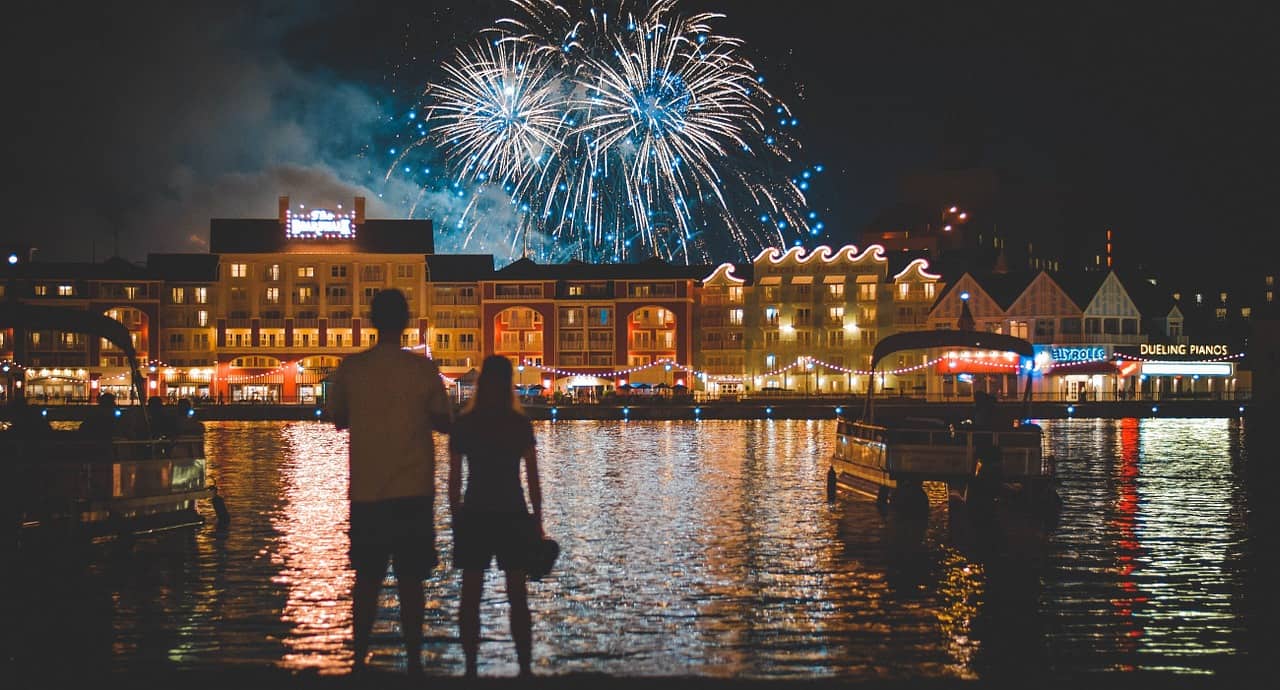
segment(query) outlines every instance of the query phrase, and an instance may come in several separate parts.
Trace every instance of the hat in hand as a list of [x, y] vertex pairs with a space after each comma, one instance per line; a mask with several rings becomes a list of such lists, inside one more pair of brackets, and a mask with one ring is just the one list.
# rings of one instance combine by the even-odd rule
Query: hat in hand
[[530, 580], [539, 581], [550, 573], [559, 555], [560, 547], [555, 540], [544, 536], [534, 542], [528, 575]]

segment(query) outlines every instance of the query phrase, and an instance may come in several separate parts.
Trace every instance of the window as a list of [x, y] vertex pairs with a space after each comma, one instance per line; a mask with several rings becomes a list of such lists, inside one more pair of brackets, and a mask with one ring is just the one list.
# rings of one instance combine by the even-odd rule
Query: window
[[767, 354], [764, 359], [766, 368], [773, 369], [776, 365], [776, 356], [772, 354]]
[[730, 286], [728, 289], [728, 300], [732, 303], [741, 303], [743, 300], [744, 290], [742, 286]]
[[185, 339], [183, 333], [170, 333], [168, 340], [168, 345], [170, 350], [183, 350], [185, 347]]
[[806, 347], [811, 346], [811, 332], [807, 330], [801, 330], [796, 332], [796, 338], [797, 346]]
[[842, 283], [832, 283], [827, 285], [827, 288], [829, 297], [837, 299], [843, 298], [845, 290], [844, 291], [845, 285]]
[[375, 287], [365, 287], [363, 290], [363, 297], [362, 304], [371, 304], [374, 297], [382, 289]]
[[377, 334], [372, 332], [366, 334], [366, 346], [371, 347], [377, 344]]
[[613, 321], [612, 316], [612, 309], [607, 307], [588, 307], [588, 315], [589, 325], [598, 326], [605, 326], [612, 325]]
[[775, 286], [765, 286], [763, 290], [763, 296], [762, 294], [763, 301], [778, 301], [779, 288]]
[[231, 278], [243, 278], [247, 277], [247, 264], [243, 263], [230, 263]]
[[771, 307], [767, 307], [764, 311], [765, 321], [766, 325], [777, 327], [779, 321], [779, 312], [777, 308]]
[[1062, 334], [1079, 335], [1082, 331], [1082, 326], [1081, 319], [1077, 318], [1065, 318], [1061, 320], [1061, 330]]
[[1025, 321], [1011, 321], [1009, 324], [1009, 334], [1014, 337], [1025, 339], [1029, 336], [1029, 324]]
[[793, 320], [793, 326], [808, 326], [812, 324], [811, 308], [797, 308]]
[[315, 266], [305, 265], [307, 266], [297, 266], [295, 273], [296, 277], [301, 278], [315, 278]]
[[198, 310], [196, 316], [196, 322], [199, 327], [207, 327], [209, 324], [209, 312], [206, 310]]
[[864, 301], [874, 301], [876, 298], [876, 283], [858, 283], [858, 299]]
[[233, 302], [238, 301], [243, 301], [247, 299], [247, 290], [243, 287], [230, 287], [230, 297]]
[[74, 295], [74, 289], [72, 285], [64, 284], [58, 286], [58, 295], [66, 297]]
[[796, 286], [796, 296], [798, 300], [805, 301], [810, 301], [812, 298], [812, 284], [801, 284]]
[[[1274, 294], [1272, 290], [1267, 290], [1265, 293], [1265, 299], [1268, 303], [1273, 301], [1273, 294]], [[4, 293], [0, 292], [0, 293], [1, 296]]]
[[736, 326], [741, 326], [743, 323], [743, 316], [744, 314], [743, 309], [733, 309], [729, 310], [729, 324]]
[[46, 296], [48, 293], [47, 286], [42, 284], [34, 285], [34, 294], [37, 296]]
[[141, 295], [141, 289], [137, 286], [126, 286], [122, 289], [126, 298], [131, 300], [136, 299]]
[[476, 346], [475, 335], [472, 333], [463, 333], [458, 335], [458, 349], [468, 351], [477, 349]]
[[279, 304], [280, 298], [280, 289], [277, 287], [268, 287], [265, 291], [265, 301], [269, 304]]
[[1101, 319], [1095, 317], [1085, 318], [1085, 333], [1089, 335], [1096, 335], [1101, 333]]
[[568, 289], [568, 294], [571, 296], [582, 296], [584, 293], [584, 287], [581, 285], [570, 285]]
[[1104, 334], [1116, 335], [1120, 333], [1119, 328], [1119, 318], [1103, 318], [1103, 330]]
[[316, 299], [316, 294], [314, 286], [300, 286], [297, 288], [298, 304], [314, 304]]
[[634, 284], [630, 286], [630, 296], [635, 297], [646, 297], [651, 295], [651, 286], [647, 284]]
[[923, 284], [924, 295], [926, 299], [931, 300], [935, 298], [936, 290], [936, 282], [927, 282]]
[[1219, 307], [1215, 309], [1215, 315], [1218, 320], [1225, 320], [1227, 316], [1227, 309], [1224, 307]]
[[171, 302], [174, 304], [184, 304], [186, 295], [185, 288], [179, 287], [175, 287], [171, 289]]
[[192, 349], [197, 350], [210, 350], [210, 338], [208, 333], [198, 333], [193, 335], [192, 340]]
[[333, 265], [331, 268], [331, 278], [345, 278], [348, 274], [348, 265]]
[[828, 332], [828, 347], [835, 349], [836, 348], [842, 348], [844, 345], [844, 330], [833, 330]]
[[193, 294], [194, 302], [198, 304], [207, 304], [208, 291], [207, 287], [195, 287], [193, 290]]
[[1224, 303], [1227, 301], [1228, 297], [1228, 293], [1224, 291], [1220, 293], [1220, 301]]
[[1121, 319], [1121, 333], [1124, 335], [1136, 335], [1138, 322], [1137, 319]]
[[1266, 287], [1274, 287], [1274, 275], [1269, 275], [1265, 277], [1264, 282]]
[[828, 319], [829, 323], [837, 325], [843, 325], [844, 307], [839, 306], [837, 307], [830, 307], [828, 310]]
[[279, 281], [281, 272], [279, 264], [272, 264], [268, 266], [266, 273], [266, 279], [269, 281]]
[[1036, 319], [1035, 324], [1035, 334], [1037, 338], [1052, 338], [1055, 333], [1055, 323], [1053, 319]]
[[905, 282], [898, 284], [898, 299], [903, 300], [908, 299], [910, 292], [910, 284]]
[[776, 347], [779, 342], [779, 331], [766, 331], [764, 334], [764, 345], [767, 347]]
[[378, 282], [383, 281], [385, 277], [383, 265], [366, 265], [361, 268], [361, 280], [364, 281]]

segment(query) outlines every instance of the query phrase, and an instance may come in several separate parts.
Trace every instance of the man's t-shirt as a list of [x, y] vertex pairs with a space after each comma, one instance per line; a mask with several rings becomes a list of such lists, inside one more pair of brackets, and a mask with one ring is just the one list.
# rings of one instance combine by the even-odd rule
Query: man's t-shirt
[[434, 453], [431, 414], [449, 416], [451, 407], [434, 361], [390, 345], [381, 346], [347, 357], [333, 374], [329, 394], [329, 406], [335, 418], [347, 417], [350, 430], [350, 500], [354, 502], [376, 501], [394, 498], [434, 495]]
[[499, 414], [491, 414], [472, 412], [463, 415], [458, 419], [450, 436], [450, 451], [465, 457], [468, 470], [464, 501], [465, 509], [473, 511], [518, 512], [527, 510], [519, 472], [520, 461], [524, 453], [536, 443], [531, 423], [528, 418], [513, 411]]

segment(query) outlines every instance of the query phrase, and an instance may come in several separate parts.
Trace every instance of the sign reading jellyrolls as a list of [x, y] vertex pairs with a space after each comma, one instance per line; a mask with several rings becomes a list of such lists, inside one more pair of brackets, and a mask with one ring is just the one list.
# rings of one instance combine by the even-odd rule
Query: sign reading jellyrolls
[[1102, 346], [1086, 346], [1068, 347], [1055, 345], [1048, 348], [1050, 358], [1055, 362], [1083, 362], [1104, 360], [1108, 358], [1107, 348]]
[[1138, 345], [1138, 355], [1146, 357], [1170, 356], [1187, 357], [1222, 357], [1231, 355], [1230, 346], [1223, 344], [1168, 344], [1148, 343]]

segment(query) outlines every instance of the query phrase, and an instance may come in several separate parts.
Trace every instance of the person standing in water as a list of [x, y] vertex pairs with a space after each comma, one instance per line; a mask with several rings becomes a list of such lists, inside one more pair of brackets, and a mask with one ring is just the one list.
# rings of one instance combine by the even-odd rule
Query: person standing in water
[[[516, 649], [520, 677], [531, 677], [532, 621], [527, 598], [527, 578], [534, 552], [530, 546], [543, 536], [542, 499], [533, 428], [515, 398], [512, 365], [507, 358], [493, 355], [483, 361], [474, 397], [456, 423], [450, 438], [450, 466], [448, 480], [448, 496], [454, 531], [454, 565], [463, 571], [459, 624], [468, 678], [476, 677], [480, 630], [479, 608], [485, 572], [494, 558], [505, 573], [511, 632]], [[520, 483], [520, 464], [523, 459], [528, 484], [529, 506]], [[462, 490], [462, 470], [464, 458], [467, 468], [465, 499]]]
[[350, 559], [356, 574], [353, 592], [353, 672], [365, 669], [380, 590], [389, 562], [393, 567], [398, 587], [401, 620], [409, 674], [420, 674], [425, 599], [422, 584], [437, 564], [434, 525], [434, 458], [433, 431], [449, 433], [453, 410], [434, 361], [401, 349], [398, 342], [409, 321], [408, 303], [402, 291], [391, 289], [379, 291], [371, 304], [372, 320], [379, 333], [374, 347], [345, 359], [334, 373], [328, 403], [336, 428], [349, 430]]

